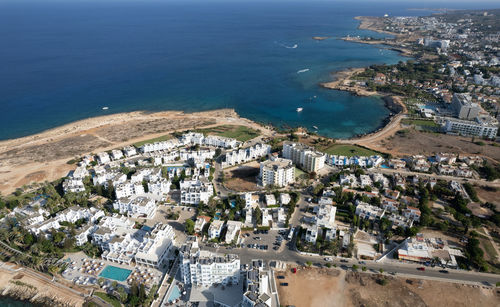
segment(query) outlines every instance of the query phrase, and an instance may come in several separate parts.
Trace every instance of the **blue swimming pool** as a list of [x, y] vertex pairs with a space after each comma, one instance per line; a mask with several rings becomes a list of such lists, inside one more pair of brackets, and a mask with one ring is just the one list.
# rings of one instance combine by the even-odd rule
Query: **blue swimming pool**
[[174, 285], [169, 297], [168, 298], [168, 302], [170, 303], [174, 301], [179, 298], [180, 298], [181, 294], [179, 287], [176, 285]]
[[109, 265], [107, 265], [99, 275], [101, 277], [112, 279], [118, 281], [125, 281], [131, 273], [132, 271], [130, 270], [117, 267]]

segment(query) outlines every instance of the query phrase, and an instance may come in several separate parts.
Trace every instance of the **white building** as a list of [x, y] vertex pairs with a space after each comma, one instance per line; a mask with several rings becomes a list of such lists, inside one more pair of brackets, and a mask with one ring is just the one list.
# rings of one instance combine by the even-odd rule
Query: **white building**
[[290, 159], [293, 163], [307, 172], [317, 172], [324, 167], [326, 155], [322, 153], [317, 151], [310, 147], [303, 144], [290, 142], [283, 142], [283, 157], [286, 159]]
[[115, 149], [113, 151], [112, 149], [111, 156], [113, 160], [118, 160], [122, 158], [123, 158], [123, 152], [121, 150]]
[[105, 164], [110, 162], [110, 158], [108, 153], [104, 152], [102, 152], [97, 154], [97, 159], [100, 164]]
[[126, 197], [119, 199], [113, 203], [113, 207], [115, 210], [119, 210], [120, 213], [128, 216], [137, 218], [138, 217], [152, 218], [156, 211], [156, 203], [154, 199], [147, 197], [141, 196], [132, 198]]
[[445, 118], [445, 122], [444, 129], [446, 133], [456, 134], [466, 136], [475, 136], [487, 138], [491, 139], [495, 139], [498, 132], [498, 122], [495, 118], [488, 116], [483, 116], [481, 117], [477, 117], [473, 120], [464, 120], [453, 118]]
[[172, 184], [170, 180], [164, 178], [160, 179], [160, 180], [152, 182], [148, 182], [148, 193], [159, 196], [167, 195], [170, 191], [170, 188]]
[[276, 199], [274, 195], [275, 194], [266, 194], [265, 197], [265, 201], [267, 206], [275, 206], [277, 204]]
[[278, 158], [274, 160], [268, 160], [260, 163], [260, 179], [263, 186], [273, 185], [279, 187], [283, 187], [295, 181], [294, 174], [295, 169], [293, 165], [291, 160]]
[[271, 307], [278, 304], [276, 298], [273, 306], [273, 296], [277, 298], [277, 289], [273, 273], [271, 270], [265, 270], [263, 264], [263, 260], [252, 260], [249, 270], [246, 273], [246, 277], [244, 285], [244, 290], [243, 299], [241, 305], [243, 307]]
[[189, 237], [186, 244], [181, 247], [179, 255], [180, 257], [180, 269], [183, 282], [188, 285], [207, 287], [217, 284], [228, 285], [228, 284], [235, 285], [239, 284], [240, 278], [240, 261], [237, 255], [230, 254], [222, 255], [200, 250], [195, 237]]
[[203, 144], [207, 146], [219, 147], [226, 148], [235, 148], [237, 145], [237, 141], [234, 139], [220, 136], [208, 135], [203, 140]]
[[226, 233], [225, 242], [228, 244], [232, 242], [233, 242], [233, 240], [237, 239], [237, 234], [239, 233], [241, 229], [242, 223], [238, 221], [227, 221], [226, 226]]
[[144, 195], [145, 193], [142, 183], [138, 182], [133, 183], [128, 181], [127, 182], [118, 184], [115, 186], [115, 190], [116, 198], [119, 199], [136, 195], [138, 196], [140, 195]]
[[149, 229], [133, 229], [134, 222], [125, 218], [107, 217], [99, 223], [98, 228], [92, 235], [94, 243], [99, 245], [103, 250], [102, 258], [108, 261], [130, 265], [133, 260], [138, 265], [142, 265], [150, 267], [158, 268], [163, 264], [169, 253], [174, 243], [175, 238], [175, 234], [171, 226], [158, 223]]
[[68, 179], [65, 179], [62, 185], [65, 194], [70, 192], [74, 193], [85, 192], [85, 187], [83, 182], [82, 179], [70, 178], [66, 178]]
[[213, 185], [207, 181], [195, 180], [185, 180], [180, 183], [181, 197], [181, 203], [184, 204], [198, 205], [201, 202], [208, 203], [209, 198], [213, 195]]
[[224, 221], [218, 220], [214, 220], [210, 225], [208, 231], [208, 236], [209, 240], [211, 240], [219, 237], [222, 231], [224, 225]]
[[224, 157], [224, 161], [222, 162], [222, 166], [225, 167], [247, 162], [261, 158], [267, 156], [271, 151], [271, 145], [258, 143], [250, 147], [240, 149], [227, 152]]

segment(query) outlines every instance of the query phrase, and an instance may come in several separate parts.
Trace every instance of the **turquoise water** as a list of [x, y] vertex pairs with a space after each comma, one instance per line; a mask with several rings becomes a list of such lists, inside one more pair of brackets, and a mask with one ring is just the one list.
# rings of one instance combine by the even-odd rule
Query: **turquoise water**
[[38, 305], [33, 304], [30, 302], [20, 301], [7, 297], [0, 297], [0, 306], [3, 307], [34, 307]]
[[[374, 46], [345, 42], [337, 38], [347, 35], [383, 35], [356, 29], [358, 22], [352, 18], [359, 15], [417, 15], [430, 13], [426, 11], [406, 10], [415, 7], [467, 7], [465, 3], [396, 1], [389, 2], [373, 1], [214, 1], [146, 0], [142, 1], [104, 0], [67, 1], [3, 0], [0, 4], [0, 139], [19, 137], [91, 116], [139, 110], [177, 110], [194, 111], [228, 107], [235, 108], [240, 115], [262, 122], [291, 126], [318, 127], [319, 134], [344, 138], [371, 131], [380, 126], [389, 113], [379, 98], [355, 97], [347, 93], [323, 89], [317, 83], [332, 80], [331, 72], [350, 67], [358, 67], [379, 63], [395, 63], [404, 59], [395, 52]], [[312, 36], [332, 36], [329, 40], [315, 41]], [[475, 1], [470, 7], [488, 7]], [[303, 112], [297, 114], [296, 107], [303, 107]]]
[[181, 293], [179, 287], [176, 285], [174, 285], [171, 293], [170, 294], [169, 299], [168, 297], [168, 302], [172, 302], [177, 299], [181, 297]]
[[109, 265], [107, 265], [99, 275], [101, 277], [112, 279], [118, 281], [125, 281], [131, 273], [132, 271], [130, 270], [117, 267]]

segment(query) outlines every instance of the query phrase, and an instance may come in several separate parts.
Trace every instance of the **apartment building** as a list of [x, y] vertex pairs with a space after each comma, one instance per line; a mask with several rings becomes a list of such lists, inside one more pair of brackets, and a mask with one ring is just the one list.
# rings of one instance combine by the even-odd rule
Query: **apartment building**
[[182, 279], [185, 284], [196, 286], [209, 287], [215, 284], [221, 284], [226, 285], [230, 284], [235, 285], [239, 284], [240, 280], [240, 258], [236, 255], [230, 254], [222, 255], [206, 251], [200, 250], [196, 237], [188, 237], [187, 242], [179, 249], [180, 264], [180, 268]]
[[208, 236], [209, 240], [215, 239], [219, 237], [222, 231], [224, 223], [224, 221], [220, 220], [214, 220], [210, 225], [208, 231]]
[[119, 210], [120, 213], [135, 218], [139, 217], [152, 218], [156, 211], [156, 201], [151, 198], [143, 196], [131, 197], [133, 198], [127, 197], [121, 198], [113, 203], [113, 207], [115, 210]]
[[260, 173], [259, 177], [263, 186], [273, 185], [279, 187], [283, 187], [289, 184], [294, 182], [295, 178], [295, 174], [294, 173], [295, 169], [293, 165], [291, 160], [285, 159], [277, 158], [273, 160], [268, 160], [260, 163]]
[[292, 161], [292, 163], [296, 165], [302, 169], [307, 172], [317, 172], [324, 167], [326, 157], [325, 154], [321, 153], [310, 147], [306, 145], [298, 143], [288, 142], [283, 142], [283, 158], [288, 159]]
[[201, 202], [207, 203], [209, 199], [213, 194], [213, 185], [207, 181], [197, 179], [192, 180], [184, 180], [180, 183], [181, 197], [181, 204], [197, 205]]
[[245, 274], [243, 299], [241, 305], [243, 307], [271, 307], [277, 305], [277, 298], [273, 305], [273, 297], [277, 297], [277, 289], [272, 271], [264, 269], [263, 260], [252, 260], [250, 267]]
[[445, 122], [444, 129], [446, 133], [455, 134], [466, 136], [476, 136], [491, 139], [495, 139], [497, 135], [498, 131], [498, 122], [495, 118], [487, 116], [483, 116], [481, 117], [477, 117], [473, 120], [465, 120], [453, 118], [445, 118]]

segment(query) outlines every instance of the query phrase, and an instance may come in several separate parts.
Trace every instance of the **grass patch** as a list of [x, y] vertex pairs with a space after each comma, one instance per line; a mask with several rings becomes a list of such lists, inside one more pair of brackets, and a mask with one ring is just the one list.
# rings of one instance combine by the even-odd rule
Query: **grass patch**
[[424, 127], [428, 127], [435, 128], [439, 127], [439, 125], [433, 121], [431, 120], [410, 119], [403, 119], [402, 121], [401, 119], [401, 123], [407, 125], [412, 125]]
[[137, 148], [141, 147], [142, 145], [152, 143], [165, 141], [173, 138], [173, 136], [169, 134], [158, 137], [146, 140], [135, 143], [132, 145], [135, 146]]
[[94, 292], [94, 295], [100, 298], [109, 303], [114, 307], [121, 307], [121, 304], [118, 299], [107, 294], [103, 292]]
[[354, 156], [366, 156], [379, 155], [381, 154], [377, 152], [360, 146], [355, 145], [341, 144], [334, 144], [330, 146], [322, 149], [321, 150], [321, 151], [331, 155], [339, 155], [351, 157]]
[[300, 179], [305, 178], [303, 177], [307, 174], [306, 173], [298, 168], [295, 168], [295, 173], [294, 171], [295, 179]]
[[215, 135], [223, 137], [232, 138], [237, 140], [241, 142], [245, 142], [256, 137], [260, 135], [260, 131], [245, 126], [237, 125], [222, 125], [217, 127], [202, 129], [197, 129], [196, 132], [202, 133], [205, 135]]
[[482, 246], [483, 246], [486, 253], [492, 262], [495, 262], [497, 255], [496, 251], [489, 238], [487, 239], [483, 239], [481, 240]]

